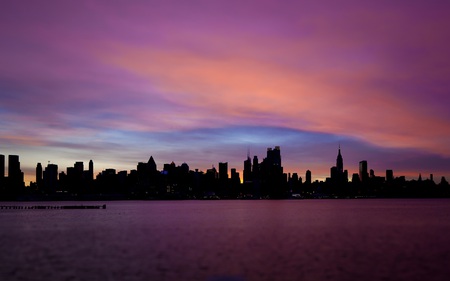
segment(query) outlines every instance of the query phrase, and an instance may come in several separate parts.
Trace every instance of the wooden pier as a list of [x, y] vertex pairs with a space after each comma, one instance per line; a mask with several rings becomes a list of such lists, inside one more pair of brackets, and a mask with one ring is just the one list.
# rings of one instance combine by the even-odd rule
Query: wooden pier
[[102, 205], [73, 205], [53, 206], [38, 205], [32, 206], [18, 206], [10, 205], [0, 206], [0, 210], [17, 209], [48, 209], [46, 210], [55, 209], [106, 209], [106, 204]]

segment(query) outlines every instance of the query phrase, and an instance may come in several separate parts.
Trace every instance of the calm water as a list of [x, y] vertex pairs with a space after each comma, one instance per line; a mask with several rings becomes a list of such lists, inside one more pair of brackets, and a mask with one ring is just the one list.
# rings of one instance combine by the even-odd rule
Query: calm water
[[[0, 210], [0, 280], [203, 280], [207, 281], [244, 280], [447, 280], [450, 275], [450, 200], [372, 200], [229, 201], [133, 201], [107, 202], [107, 210]], [[4, 202], [0, 205], [36, 205], [40, 203], [12, 203]], [[52, 203], [44, 202], [40, 205], [62, 205], [71, 203]], [[91, 205], [101, 204], [105, 202], [83, 202]]]

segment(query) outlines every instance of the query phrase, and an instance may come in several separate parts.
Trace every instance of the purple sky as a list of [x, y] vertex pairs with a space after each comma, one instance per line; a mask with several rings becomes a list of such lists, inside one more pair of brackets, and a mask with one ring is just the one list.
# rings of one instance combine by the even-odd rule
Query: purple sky
[[248, 151], [262, 160], [267, 147], [280, 146], [285, 172], [297, 172], [303, 177], [306, 170], [311, 169], [314, 178], [325, 178], [335, 163], [339, 142], [342, 150], [345, 168], [351, 173], [357, 172], [359, 160], [366, 160], [379, 176], [387, 169], [394, 169], [394, 174], [417, 178], [418, 174], [450, 177], [450, 22], [448, 1], [233, 1], [78, 1], [1, 1], [0, 9], [0, 154], [19, 154], [28, 181], [33, 180], [36, 163], [51, 161], [64, 171], [76, 161], [94, 161], [96, 173], [106, 168], [134, 170], [138, 161], [147, 161], [152, 154], [161, 170], [163, 163], [188, 163], [191, 169], [206, 170], [219, 162], [229, 162], [229, 167], [241, 170]]

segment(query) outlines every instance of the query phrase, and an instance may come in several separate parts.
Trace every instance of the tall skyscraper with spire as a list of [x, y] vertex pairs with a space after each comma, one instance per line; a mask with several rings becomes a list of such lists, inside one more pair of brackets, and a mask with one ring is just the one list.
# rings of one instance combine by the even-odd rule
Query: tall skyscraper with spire
[[339, 146], [338, 155], [336, 161], [336, 165], [337, 171], [339, 174], [343, 174], [344, 171], [343, 166], [343, 159], [341, 153], [340, 144]]
[[250, 182], [252, 179], [252, 164], [250, 156], [248, 151], [247, 158], [244, 162], [243, 179], [244, 183], [246, 182]]
[[336, 166], [334, 166], [330, 169], [331, 173], [330, 177], [333, 184], [342, 184], [347, 182], [348, 180], [348, 174], [347, 170], [344, 170], [343, 163], [343, 158], [341, 154], [341, 149], [339, 144], [337, 159], [336, 157]]

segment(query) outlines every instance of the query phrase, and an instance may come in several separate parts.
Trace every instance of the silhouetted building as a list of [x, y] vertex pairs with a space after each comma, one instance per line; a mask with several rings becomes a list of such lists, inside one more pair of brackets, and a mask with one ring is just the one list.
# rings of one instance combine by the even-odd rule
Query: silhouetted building
[[334, 166], [330, 168], [330, 179], [334, 182], [338, 182], [339, 178], [338, 168], [335, 166]]
[[21, 187], [24, 185], [23, 174], [20, 168], [19, 156], [17, 155], [9, 155], [8, 158], [8, 182], [11, 187]]
[[151, 156], [147, 164], [148, 164], [148, 168], [150, 172], [156, 172], [157, 170], [157, 166], [155, 161], [153, 157]]
[[392, 182], [394, 179], [393, 170], [386, 170], [386, 182]]
[[277, 166], [281, 167], [281, 157], [280, 146], [275, 146], [275, 148], [274, 149], [270, 148], [267, 149], [267, 160], [269, 165], [273, 166]]
[[57, 189], [58, 185], [58, 166], [55, 164], [48, 164], [43, 173], [43, 180], [45, 188], [46, 189], [50, 191], [54, 191]]
[[218, 174], [216, 168], [214, 166], [210, 169], [207, 169], [206, 174], [211, 176], [213, 179], [217, 179], [218, 178]]
[[5, 175], [5, 156], [0, 154], [0, 180], [4, 179]]
[[287, 174], [285, 177], [283, 174], [283, 168], [281, 164], [281, 156], [280, 147], [276, 146], [274, 149], [270, 148], [267, 149], [267, 156], [263, 160], [260, 165], [261, 192], [263, 196], [269, 196], [269, 198], [281, 198], [286, 196], [287, 188]]
[[37, 186], [42, 188], [43, 173], [43, 169], [41, 163], [37, 163], [36, 172], [36, 182]]
[[249, 155], [247, 155], [247, 159], [244, 162], [243, 179], [244, 183], [247, 183], [252, 181], [252, 165], [251, 160]]
[[237, 172], [235, 168], [232, 168], [231, 171], [231, 192], [230, 194], [232, 198], [237, 198], [238, 195], [240, 191], [240, 176], [238, 172]]
[[234, 181], [236, 181], [240, 182], [240, 176], [238, 172], [237, 172], [235, 168], [232, 168], [231, 171], [231, 179]]
[[367, 161], [365, 160], [359, 162], [359, 173], [360, 181], [363, 182], [367, 182], [368, 178], [368, 172]]
[[94, 164], [92, 160], [90, 160], [89, 163], [88, 178], [89, 181], [92, 181], [94, 178]]
[[5, 156], [1, 154], [0, 155], [0, 192], [3, 187], [4, 187], [5, 179]]
[[310, 185], [312, 182], [311, 171], [309, 170], [307, 170], [305, 176], [305, 184], [306, 184]]
[[79, 182], [81, 182], [82, 178], [83, 178], [84, 164], [83, 162], [75, 162], [74, 166], [75, 176], [75, 180]]
[[352, 183], [359, 183], [360, 181], [360, 177], [358, 173], [353, 173], [352, 178]]
[[343, 158], [341, 154], [341, 150], [339, 146], [338, 155], [336, 160], [336, 164], [337, 172], [338, 174], [343, 175], [344, 170], [343, 167]]
[[228, 162], [219, 162], [219, 179], [222, 180], [227, 180], [228, 178]]
[[345, 185], [348, 181], [348, 173], [346, 169], [344, 172], [343, 160], [343, 156], [342, 158], [341, 151], [340, 147], [339, 145], [338, 154], [336, 160], [336, 166], [332, 167], [330, 170], [330, 180], [333, 185], [340, 186]]
[[188, 174], [189, 172], [189, 165], [186, 163], [182, 163], [180, 167], [180, 170], [181, 174]]
[[106, 169], [102, 171], [101, 175], [104, 176], [115, 176], [116, 174], [116, 170], [111, 168], [107, 169]]

